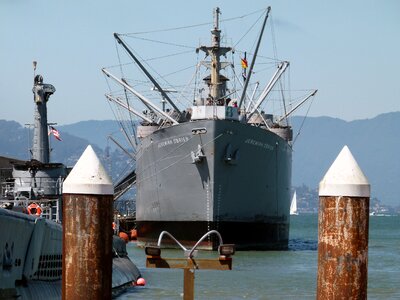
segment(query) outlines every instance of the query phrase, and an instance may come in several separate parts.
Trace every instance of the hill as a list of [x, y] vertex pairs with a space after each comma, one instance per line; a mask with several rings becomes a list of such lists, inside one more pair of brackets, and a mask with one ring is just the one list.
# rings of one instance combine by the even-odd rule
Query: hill
[[[110, 130], [118, 129], [118, 125], [113, 121], [87, 121], [70, 125], [66, 125], [64, 130], [64, 126], [57, 127], [61, 135], [62, 141], [57, 141], [54, 137], [50, 136], [51, 161], [63, 163], [67, 166], [73, 166], [80, 157], [90, 143], [115, 183], [132, 167], [132, 160], [120, 151], [107, 148], [107, 135], [111, 133]], [[25, 127], [14, 121], [0, 120], [0, 156], [8, 157], [23, 160], [30, 160], [30, 154], [29, 150], [31, 146], [32, 134], [32, 130]]]
[[18, 123], [13, 121], [0, 120], [0, 141], [1, 139], [0, 148], [0, 156], [10, 157], [14, 158], [23, 159], [28, 159], [29, 155], [28, 151], [29, 147], [28, 141], [30, 140], [28, 137], [29, 131]]
[[59, 130], [81, 138], [87, 140], [103, 149], [104, 149], [108, 146], [113, 146], [109, 145], [108, 136], [120, 132], [120, 130], [117, 122], [113, 120], [106, 120], [102, 121], [94, 120], [90, 120], [88, 121], [83, 121], [67, 125], [59, 126], [56, 128]]
[[[292, 185], [297, 187], [305, 185], [313, 189], [317, 188], [320, 181], [344, 145], [348, 146], [370, 183], [372, 191], [371, 197], [376, 197], [385, 204], [396, 206], [400, 205], [400, 160], [398, 156], [398, 149], [400, 149], [400, 140], [398, 136], [400, 129], [400, 111], [379, 115], [375, 118], [348, 122], [338, 119], [327, 117], [293, 117], [291, 121], [294, 132], [293, 168]], [[132, 165], [132, 161], [124, 154], [107, 140], [108, 135], [120, 132], [117, 122], [111, 120], [99, 121], [91, 120], [58, 127], [62, 137], [62, 142], [51, 139], [52, 154], [53, 160], [72, 166], [80, 156], [88, 144], [92, 144], [96, 152], [116, 182]], [[0, 155], [22, 159], [28, 159], [29, 142], [31, 135], [30, 131], [16, 122], [0, 120], [0, 137], [2, 141], [0, 145]]]
[[[398, 156], [400, 141], [398, 137], [400, 130], [400, 112], [383, 114], [371, 119], [359, 120], [348, 122], [339, 119], [324, 117], [307, 118], [300, 132], [294, 143], [293, 162], [293, 174], [292, 185], [297, 186], [305, 185], [317, 188], [320, 181], [343, 147], [347, 145], [371, 184], [372, 196], [379, 198], [383, 203], [394, 205], [400, 205], [399, 189], [400, 181], [400, 160]], [[295, 116], [292, 120], [295, 136], [300, 128], [304, 118]]]

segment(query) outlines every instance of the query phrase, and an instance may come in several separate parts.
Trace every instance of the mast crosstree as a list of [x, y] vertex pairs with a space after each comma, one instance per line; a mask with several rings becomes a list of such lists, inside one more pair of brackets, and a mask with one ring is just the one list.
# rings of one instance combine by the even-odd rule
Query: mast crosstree
[[218, 7], [214, 9], [214, 27], [211, 31], [211, 46], [202, 46], [197, 49], [197, 51], [201, 50], [206, 53], [207, 56], [210, 56], [211, 60], [210, 69], [211, 69], [209, 87], [210, 85], [210, 96], [214, 103], [215, 102], [224, 96], [226, 88], [225, 85], [226, 77], [224, 81], [223, 81], [220, 73], [221, 69], [221, 56], [226, 56], [227, 53], [233, 49], [230, 47], [220, 47], [221, 30], [219, 28], [219, 18], [220, 10]]

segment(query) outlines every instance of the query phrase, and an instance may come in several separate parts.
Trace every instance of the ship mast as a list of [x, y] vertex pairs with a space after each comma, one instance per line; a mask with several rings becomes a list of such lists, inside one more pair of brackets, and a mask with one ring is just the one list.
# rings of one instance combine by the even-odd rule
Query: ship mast
[[220, 81], [220, 73], [219, 75], [221, 65], [220, 62], [220, 56], [218, 51], [220, 47], [220, 35], [221, 31], [219, 29], [219, 17], [220, 11], [218, 7], [214, 11], [214, 29], [211, 31], [212, 35], [212, 42], [211, 61], [211, 87], [210, 91], [211, 96], [214, 100], [219, 99], [221, 95], [219, 87]]
[[267, 10], [258, 40], [256, 48], [250, 67], [247, 78], [246, 78], [241, 97], [239, 103], [239, 108], [241, 108], [243, 102], [246, 95], [246, 91], [251, 77], [257, 56], [258, 51], [260, 46], [263, 34], [265, 27], [271, 8], [272, 7], [268, 7]]
[[211, 58], [210, 71], [211, 69], [209, 86], [210, 86], [210, 96], [214, 103], [222, 97], [223, 97], [225, 93], [225, 89], [222, 82], [220, 72], [221, 68], [221, 64], [220, 57], [224, 55], [225, 56], [227, 52], [231, 51], [232, 47], [220, 47], [220, 39], [221, 31], [219, 28], [219, 18], [220, 10], [218, 7], [214, 9], [214, 26], [211, 32], [211, 47], [202, 46], [197, 49], [204, 51]]
[[36, 75], [34, 78], [34, 85], [32, 90], [34, 94], [35, 109], [34, 116], [33, 144], [32, 147], [32, 158], [39, 161], [43, 163], [50, 163], [50, 152], [48, 134], [47, 111], [47, 102], [49, 98], [55, 91], [55, 87], [50, 84], [44, 84], [42, 75]]

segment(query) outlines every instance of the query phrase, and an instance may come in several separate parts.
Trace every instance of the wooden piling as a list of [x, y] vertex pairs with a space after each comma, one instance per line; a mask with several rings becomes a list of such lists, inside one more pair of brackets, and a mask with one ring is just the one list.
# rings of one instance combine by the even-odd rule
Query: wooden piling
[[62, 299], [111, 299], [112, 287], [112, 230], [113, 208], [113, 187], [112, 182], [92, 148], [88, 146], [65, 181], [63, 189], [63, 263], [62, 286]]
[[367, 299], [367, 272], [368, 250], [369, 210], [370, 186], [367, 179], [362, 172], [347, 146], [345, 146], [340, 153], [320, 183], [319, 190], [318, 247], [317, 299]]
[[183, 300], [193, 300], [194, 298], [194, 288], [195, 274], [195, 270], [190, 268], [185, 268], [183, 269], [184, 273], [184, 277], [183, 292]]

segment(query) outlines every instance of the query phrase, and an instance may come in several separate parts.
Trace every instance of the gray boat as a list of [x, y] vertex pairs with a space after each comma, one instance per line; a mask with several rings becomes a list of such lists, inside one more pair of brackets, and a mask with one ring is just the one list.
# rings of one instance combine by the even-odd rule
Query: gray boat
[[[182, 110], [175, 104], [170, 95], [148, 71], [119, 34], [114, 34], [117, 41], [126, 51], [141, 71], [146, 75], [153, 86], [152, 90], [160, 94], [163, 108], [157, 106], [125, 79], [120, 79], [104, 68], [102, 73], [123, 87], [125, 93], [130, 93], [146, 109], [142, 112], [133, 104], [126, 102], [124, 97], [107, 94], [107, 99], [118, 106], [124, 108], [141, 121], [134, 133], [135, 138], [130, 143], [134, 149], [136, 168], [133, 173], [136, 177], [136, 219], [138, 245], [156, 244], [161, 231], [167, 230], [181, 242], [192, 245], [207, 231], [216, 230], [220, 232], [225, 242], [235, 244], [237, 249], [247, 250], [288, 249], [291, 191], [292, 143], [292, 129], [288, 122], [289, 115], [317, 91], [312, 91], [292, 109], [278, 116], [267, 114], [261, 109], [263, 103], [288, 66], [288, 61], [278, 62], [271, 80], [259, 91], [257, 82], [251, 96], [247, 93], [270, 8], [266, 10], [264, 20], [249, 69], [245, 57], [242, 61], [243, 80], [240, 89], [231, 86], [226, 70], [232, 63], [223, 59], [234, 49], [221, 46], [221, 31], [219, 27], [220, 10], [216, 7], [211, 34], [211, 46], [201, 46], [196, 49], [205, 53], [207, 60], [199, 62], [210, 72], [202, 81], [204, 88], [197, 87], [193, 94], [192, 106]], [[213, 249], [219, 244], [212, 236], [201, 244], [202, 249]], [[196, 92], [206, 90], [204, 97]]]
[[[70, 170], [62, 164], [50, 162], [49, 139], [47, 117], [47, 103], [50, 96], [56, 91], [53, 85], [43, 83], [43, 76], [35, 75], [33, 88], [35, 107], [33, 138], [33, 143], [31, 152], [32, 158], [29, 162], [4, 157], [0, 158], [2, 179], [0, 206], [0, 299], [61, 299], [62, 259], [62, 190], [63, 182]], [[140, 271], [128, 257], [125, 242], [116, 235], [113, 240], [113, 269], [112, 280], [113, 294], [116, 295], [137, 281], [140, 276]], [[52, 126], [51, 131], [56, 138], [60, 138], [56, 129]]]

